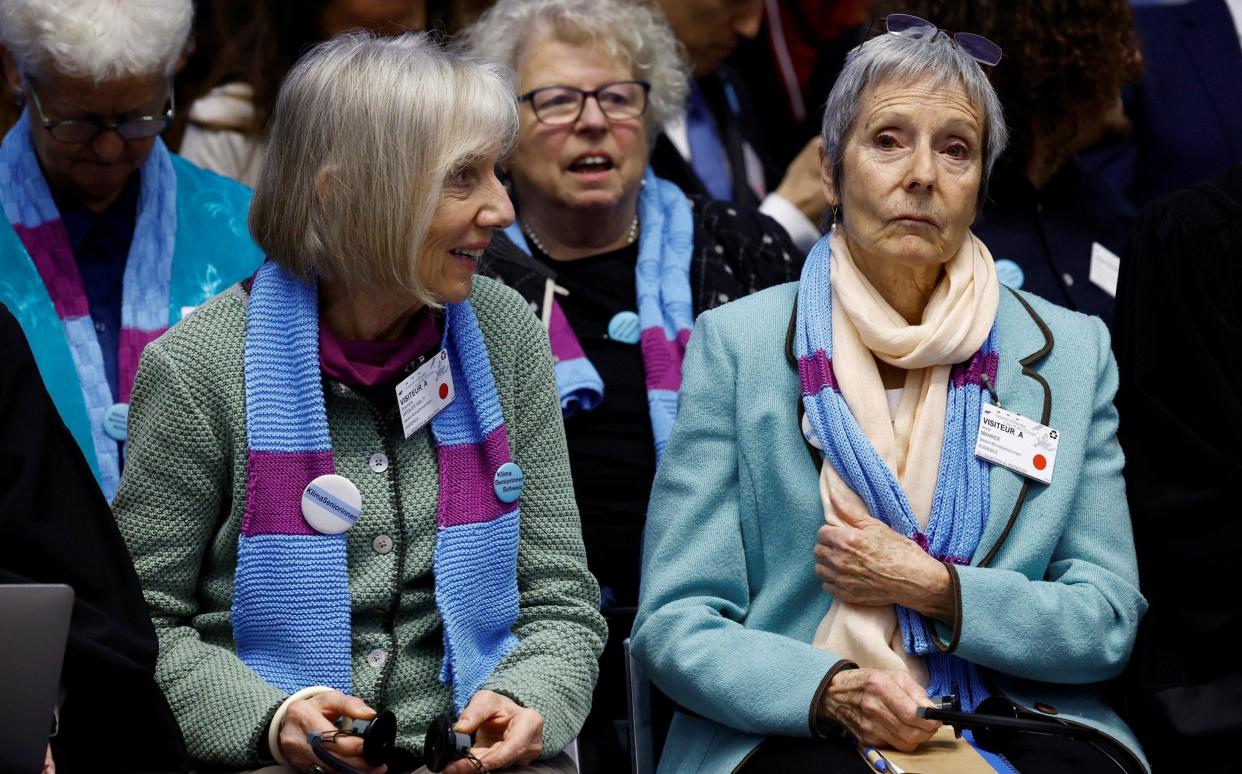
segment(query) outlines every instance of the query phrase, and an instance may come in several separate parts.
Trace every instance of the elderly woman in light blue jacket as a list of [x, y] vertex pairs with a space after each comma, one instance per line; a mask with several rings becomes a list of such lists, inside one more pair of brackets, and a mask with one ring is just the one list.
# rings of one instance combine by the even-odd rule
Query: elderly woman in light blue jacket
[[1001, 759], [973, 743], [960, 746], [998, 770], [1146, 771], [1147, 765], [1131, 732], [1107, 707], [1095, 685], [1123, 670], [1146, 604], [1139, 591], [1112, 400], [1118, 377], [1103, 323], [999, 285], [991, 254], [969, 230], [1006, 137], [1001, 108], [978, 63], [995, 64], [1000, 50], [975, 36], [946, 34], [914, 17], [889, 16], [888, 32], [853, 51], [828, 102], [824, 127], [824, 187], [836, 226], [812, 251], [799, 283], [774, 288], [700, 316], [685, 360], [680, 412], [651, 500], [643, 559], [644, 582], [633, 638], [635, 653], [658, 685], [678, 704], [660, 771], [868, 770], [861, 756], [841, 739], [852, 737], [868, 755], [919, 755], [929, 740], [951, 744], [952, 732], [917, 713], [940, 695], [954, 693], [968, 711], [997, 696], [1012, 713], [1092, 726], [1103, 735], [1090, 743], [1058, 737], [1018, 738]]

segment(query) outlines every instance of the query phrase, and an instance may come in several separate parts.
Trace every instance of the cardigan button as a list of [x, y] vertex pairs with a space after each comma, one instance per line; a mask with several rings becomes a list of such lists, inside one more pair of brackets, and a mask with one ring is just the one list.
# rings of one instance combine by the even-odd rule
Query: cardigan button
[[393, 545], [393, 541], [389, 536], [382, 534], [375, 537], [372, 544], [373, 550], [380, 555], [385, 555], [391, 552]]
[[1044, 703], [1035, 703], [1034, 708], [1039, 712], [1050, 715], [1058, 715], [1058, 710], [1054, 707]]
[[370, 469], [373, 473], [380, 474], [384, 473], [389, 468], [389, 459], [383, 452], [376, 452], [369, 457], [368, 464]]
[[367, 657], [368, 664], [374, 668], [382, 668], [386, 662], [387, 656], [386, 652], [381, 649], [375, 649], [370, 652]]

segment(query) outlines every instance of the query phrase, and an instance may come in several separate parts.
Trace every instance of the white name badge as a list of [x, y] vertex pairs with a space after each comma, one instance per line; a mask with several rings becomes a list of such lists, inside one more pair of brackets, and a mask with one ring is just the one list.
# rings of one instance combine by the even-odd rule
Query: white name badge
[[396, 386], [396, 393], [404, 434], [407, 439], [423, 427], [454, 400], [455, 393], [447, 351], [442, 350]]
[[1089, 268], [1089, 280], [1106, 292], [1112, 297], [1116, 297], [1121, 258], [1098, 242], [1093, 242]]
[[1045, 484], [1051, 483], [1059, 439], [1059, 434], [1055, 429], [989, 403], [983, 406], [975, 451], [977, 457], [1002, 466], [1027, 477]]

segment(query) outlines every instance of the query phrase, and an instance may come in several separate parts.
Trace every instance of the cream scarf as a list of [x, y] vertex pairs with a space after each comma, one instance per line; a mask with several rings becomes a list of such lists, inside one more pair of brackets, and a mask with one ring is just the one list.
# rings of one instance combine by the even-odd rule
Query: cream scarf
[[[947, 265], [925, 308], [921, 323], [913, 326], [895, 311], [857, 268], [840, 227], [831, 236], [833, 368], [843, 398], [864, 434], [897, 477], [921, 526], [926, 529], [939, 470], [951, 366], [969, 359], [986, 342], [999, 306], [999, 286], [992, 257], [984, 244], [971, 233]], [[859, 606], [835, 599], [813, 638], [813, 645], [868, 668], [906, 670], [924, 687], [929, 680], [924, 658], [906, 654], [894, 606]], [[826, 522], [841, 523], [830, 503], [829, 492], [844, 502], [866, 507], [826, 460], [819, 481]], [[904, 387], [895, 417], [891, 415], [875, 358], [907, 371]]]

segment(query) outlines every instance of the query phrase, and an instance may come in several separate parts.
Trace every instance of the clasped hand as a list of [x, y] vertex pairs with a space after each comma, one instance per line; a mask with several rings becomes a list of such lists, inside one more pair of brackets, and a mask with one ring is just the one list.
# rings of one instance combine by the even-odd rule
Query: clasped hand
[[952, 620], [954, 603], [951, 580], [948, 569], [914, 542], [870, 515], [861, 503], [847, 503], [835, 493], [829, 498], [836, 517], [820, 528], [814, 552], [816, 574], [825, 590], [839, 600], [863, 606], [900, 605], [946, 622]]

